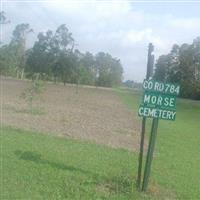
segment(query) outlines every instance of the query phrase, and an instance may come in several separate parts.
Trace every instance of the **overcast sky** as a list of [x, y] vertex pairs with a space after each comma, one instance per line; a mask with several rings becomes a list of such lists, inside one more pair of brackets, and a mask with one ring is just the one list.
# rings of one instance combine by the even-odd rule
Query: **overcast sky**
[[108, 52], [114, 57], [120, 58], [122, 64], [124, 69], [124, 80], [129, 79], [137, 81], [142, 81], [146, 75], [147, 49], [148, 43], [151, 42], [155, 45], [155, 55], [157, 59], [159, 55], [169, 52], [171, 47], [174, 43], [181, 44], [185, 42], [190, 43], [198, 36], [200, 36], [200, 3], [192, 1], [171, 3], [169, 2], [144, 2], [125, 1], [69, 1], [65, 0], [45, 1], [1, 1], [1, 10], [5, 11], [7, 17], [12, 23], [3, 27], [3, 40], [5, 43], [10, 40], [12, 31], [17, 24], [22, 23], [29, 23], [34, 30], [34, 34], [29, 36], [29, 46], [37, 37], [38, 32], [46, 31], [49, 29], [54, 30], [60, 25], [65, 23], [72, 34], [77, 44], [77, 48], [83, 52], [89, 51], [95, 54], [100, 51]]

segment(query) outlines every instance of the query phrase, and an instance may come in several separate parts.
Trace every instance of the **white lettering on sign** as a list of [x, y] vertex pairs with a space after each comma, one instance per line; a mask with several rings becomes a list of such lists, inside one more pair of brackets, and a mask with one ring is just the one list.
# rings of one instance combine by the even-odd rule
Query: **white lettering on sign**
[[145, 93], [143, 98], [143, 102], [144, 104], [148, 104], [160, 106], [169, 107], [175, 107], [175, 103], [176, 103], [175, 99], [177, 99], [173, 96], [169, 96], [168, 94], [168, 96], [160, 94], [160, 95], [152, 93]]
[[174, 111], [160, 109], [154, 108], [150, 108], [141, 106], [139, 109], [139, 116], [149, 117], [158, 118], [170, 120], [175, 120], [176, 112]]
[[143, 89], [151, 89], [149, 90], [153, 89], [153, 82], [149, 81], [145, 80], [147, 81], [144, 81], [143, 87], [145, 88]]
[[180, 86], [172, 84], [166, 83], [166, 84], [164, 83], [152, 80], [144, 80], [143, 84], [143, 88], [148, 91], [157, 92], [163, 93], [167, 94], [178, 95], [180, 91]]
[[139, 116], [157, 118], [171, 120], [175, 120], [176, 112], [176, 99], [179, 94], [180, 90], [180, 86], [175, 84], [168, 83], [164, 83], [151, 79], [149, 80], [144, 80], [143, 85], [144, 92], [141, 105], [138, 112]]

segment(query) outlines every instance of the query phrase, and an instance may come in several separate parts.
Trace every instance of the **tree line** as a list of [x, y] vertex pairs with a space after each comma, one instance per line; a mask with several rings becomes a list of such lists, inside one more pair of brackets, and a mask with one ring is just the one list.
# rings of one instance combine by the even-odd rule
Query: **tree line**
[[[37, 35], [37, 39], [34, 43], [32, 48], [28, 49], [26, 47], [27, 40], [30, 34], [35, 33], [28, 23], [23, 23], [16, 26], [12, 33], [12, 37], [9, 43], [7, 44], [0, 43], [0, 73], [4, 75], [16, 77], [22, 79], [25, 77], [33, 79], [38, 76], [46, 80], [57, 82], [83, 84], [110, 87], [120, 85], [122, 80], [123, 68], [119, 59], [112, 57], [109, 53], [100, 52], [95, 55], [89, 52], [83, 53], [76, 48], [75, 49], [76, 44], [72, 34], [68, 29], [65, 24], [60, 25], [55, 31], [49, 30], [45, 32], [41, 32]], [[159, 57], [155, 65], [154, 78], [157, 80], [180, 84], [181, 88], [180, 95], [187, 98], [200, 99], [200, 37], [194, 39], [192, 44], [173, 45], [170, 53]], [[10, 23], [6, 18], [5, 14], [2, 10], [0, 13], [0, 24], [3, 26]], [[126, 82], [129, 86], [132, 83]]]
[[198, 100], [200, 100], [200, 37], [196, 37], [198, 38], [194, 39], [192, 44], [187, 44], [185, 43], [179, 46], [177, 44], [173, 45], [173, 46], [169, 54], [163, 55], [161, 55], [158, 59], [156, 63], [155, 68], [154, 78], [158, 80], [163, 81], [180, 84], [181, 88], [180, 92], [180, 96], [186, 98], [190, 98]]
[[[89, 52], [83, 53], [76, 48], [75, 49], [76, 44], [72, 34], [68, 29], [65, 24], [60, 25], [55, 31], [49, 30], [45, 32], [41, 32], [37, 35], [37, 39], [34, 43], [32, 48], [28, 49], [26, 47], [27, 40], [30, 34], [35, 33], [28, 23], [23, 23], [17, 25], [13, 31], [11, 40], [10, 40], [9, 44], [5, 44], [1, 43], [0, 50], [0, 71], [2, 75], [17, 77], [21, 79], [26, 78], [34, 79], [34, 77], [39, 75], [43, 79], [56, 82], [82, 84], [109, 87], [120, 85], [122, 80], [123, 68], [119, 59], [113, 57], [108, 53], [100, 52], [95, 55]], [[4, 12], [0, 12], [0, 23], [5, 25], [7, 21]]]

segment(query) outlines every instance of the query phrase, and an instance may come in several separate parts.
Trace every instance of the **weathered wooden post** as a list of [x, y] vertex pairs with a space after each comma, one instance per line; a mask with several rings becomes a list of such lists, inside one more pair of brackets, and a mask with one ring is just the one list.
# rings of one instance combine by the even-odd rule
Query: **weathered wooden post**
[[148, 185], [150, 173], [152, 160], [153, 158], [153, 154], [155, 146], [155, 143], [157, 134], [158, 122], [158, 118], [154, 118], [152, 124], [151, 132], [150, 134], [150, 138], [149, 142], [148, 151], [147, 155], [145, 168], [143, 181], [142, 186], [142, 191], [146, 191]]
[[[142, 166], [143, 159], [144, 143], [145, 130], [146, 122], [146, 117], [143, 117], [142, 122], [141, 138], [140, 141], [140, 149], [138, 161], [139, 161], [138, 164], [138, 169], [137, 184], [137, 188], [140, 189], [141, 182]], [[146, 78], [147, 80], [152, 76], [153, 72], [154, 55], [152, 55], [153, 49], [154, 51], [154, 47], [151, 42], [150, 44], [149, 42], [148, 50], [148, 54], [147, 67]]]
[[[138, 112], [139, 116], [143, 117], [142, 122], [142, 128], [140, 145], [139, 162], [138, 168], [137, 187], [143, 191], [146, 191], [148, 185], [153, 157], [153, 154], [156, 140], [158, 124], [158, 120], [161, 119], [166, 120], [170, 120], [174, 121], [176, 116], [176, 96], [179, 96], [180, 86], [178, 85], [169, 83], [165, 83], [154, 80], [151, 78], [153, 74], [153, 69], [154, 57], [152, 54], [153, 50], [153, 46], [150, 42], [149, 47], [148, 57], [147, 72], [146, 79], [144, 80], [143, 85], [144, 92], [142, 97], [142, 101], [139, 108]], [[144, 140], [145, 132], [146, 118], [148, 117], [153, 118], [147, 154], [143, 179], [142, 187], [141, 189], [141, 184], [142, 164], [143, 160]]]

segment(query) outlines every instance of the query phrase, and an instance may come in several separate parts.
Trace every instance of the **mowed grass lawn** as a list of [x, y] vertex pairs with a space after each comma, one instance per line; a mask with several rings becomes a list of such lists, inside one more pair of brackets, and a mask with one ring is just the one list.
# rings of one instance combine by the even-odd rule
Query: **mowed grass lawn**
[[[187, 100], [179, 100], [177, 107], [177, 118], [175, 122], [163, 121], [159, 121], [158, 135], [156, 143], [155, 156], [153, 162], [150, 185], [147, 194], [140, 194], [135, 188], [135, 182], [137, 171], [137, 164], [138, 154], [120, 149], [113, 149], [99, 145], [66, 138], [57, 137], [45, 134], [28, 132], [26, 131], [5, 127], [1, 129], [1, 167], [0, 198], [5, 199], [107, 199], [200, 199], [200, 104]], [[116, 90], [117, 93], [128, 107], [136, 112], [140, 101], [140, 96], [136, 93], [125, 90]], [[150, 128], [150, 119], [148, 125]]]
[[7, 128], [3, 128], [1, 141], [2, 145], [2, 159], [3, 163], [1, 174], [1, 199], [76, 199], [123, 199], [140, 198], [139, 194], [135, 192], [135, 186], [136, 158], [133, 153], [123, 150], [115, 150], [102, 146], [85, 142], [36, 133], [27, 132], [20, 130]]

